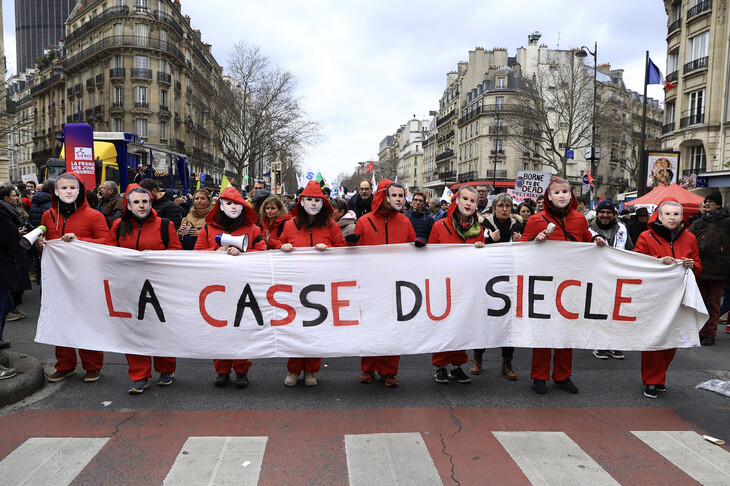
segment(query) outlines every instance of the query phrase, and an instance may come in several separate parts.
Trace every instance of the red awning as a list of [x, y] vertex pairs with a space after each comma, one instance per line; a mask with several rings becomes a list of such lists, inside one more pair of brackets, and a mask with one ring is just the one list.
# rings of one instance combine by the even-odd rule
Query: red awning
[[[479, 181], [473, 181], [462, 183], [458, 183], [450, 186], [450, 190], [454, 191], [465, 185], [476, 186], [481, 184], [485, 184], [493, 186], [493, 181], [489, 180], [483, 180]], [[496, 188], [514, 188], [514, 180], [510, 181], [508, 180], [506, 181], [496, 181]]]

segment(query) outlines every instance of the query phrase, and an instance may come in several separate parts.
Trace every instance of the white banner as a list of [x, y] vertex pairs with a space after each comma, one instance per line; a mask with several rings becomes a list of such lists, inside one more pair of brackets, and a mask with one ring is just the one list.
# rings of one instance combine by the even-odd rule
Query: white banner
[[678, 265], [665, 265], [655, 258], [587, 243], [546, 242], [488, 245], [480, 250], [468, 245], [429, 245], [421, 249], [408, 244], [373, 247], [334, 248], [323, 252], [297, 247], [293, 252], [269, 251], [232, 256], [222, 252], [169, 251], [143, 252], [76, 241], [65, 243], [59, 240], [47, 244], [42, 257], [43, 293], [36, 342], [123, 353], [198, 358], [332, 357], [412, 354], [499, 346], [637, 350], [698, 346], [698, 332], [708, 317], [693, 275]]
[[552, 174], [548, 172], [518, 170], [516, 175], [514, 191], [518, 195], [529, 198], [536, 199], [542, 198], [552, 178]]

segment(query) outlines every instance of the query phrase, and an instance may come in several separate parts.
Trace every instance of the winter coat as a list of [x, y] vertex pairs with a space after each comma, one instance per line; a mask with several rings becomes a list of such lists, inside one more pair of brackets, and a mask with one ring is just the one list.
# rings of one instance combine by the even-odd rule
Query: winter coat
[[0, 208], [0, 278], [4, 282], [4, 286], [8, 291], [17, 292], [31, 289], [28, 273], [26, 252], [20, 247], [19, 242], [21, 238], [17, 225], [14, 223], [14, 219], [4, 208]]
[[348, 200], [349, 209], [355, 212], [355, 214], [358, 219], [362, 217], [363, 215], [372, 211], [372, 207], [371, 203], [373, 198], [373, 196], [367, 200], [363, 200], [359, 193], [357, 193]]
[[420, 212], [413, 211], [412, 207], [405, 212], [405, 216], [410, 220], [417, 237], [428, 240], [434, 223], [434, 220], [429, 211], [425, 210]]
[[379, 212], [378, 209], [382, 203], [385, 197], [385, 193], [387, 186], [392, 182], [384, 178], [378, 185], [378, 189], [373, 196], [373, 200], [371, 206], [372, 211], [359, 218], [356, 224], [354, 233], [361, 235], [357, 243], [358, 246], [390, 244], [413, 242], [416, 238], [416, 234], [410, 221], [404, 214], [393, 211], [385, 215]]
[[620, 249], [633, 250], [634, 244], [625, 225], [614, 218], [613, 223], [610, 228], [606, 229], [600, 228], [598, 225], [598, 220], [596, 217], [589, 225], [589, 231], [595, 236], [600, 236], [604, 238], [609, 246]]
[[31, 207], [29, 211], [29, 222], [35, 227], [40, 225], [44, 213], [52, 207], [52, 202], [53, 196], [49, 193], [40, 191], [34, 194]]
[[531, 241], [542, 231], [547, 228], [549, 223], [554, 223], [556, 227], [553, 232], [549, 235], [548, 240], [555, 241], [566, 241], [589, 242], [593, 240], [593, 236], [589, 230], [587, 221], [584, 215], [576, 210], [577, 206], [577, 200], [571, 190], [571, 196], [570, 209], [566, 215], [556, 214], [548, 208], [552, 208], [552, 203], [549, 201], [547, 191], [543, 200], [545, 209], [531, 216], [528, 220], [520, 241]]
[[[523, 225], [513, 216], [511, 216], [503, 223], [499, 222], [494, 214], [490, 214], [482, 217], [480, 213], [480, 221], [482, 226], [488, 230], [484, 232], [485, 238], [485, 243], [489, 244], [492, 243], [508, 242], [512, 241], [512, 233], [522, 233], [523, 229]], [[489, 231], [495, 231], [500, 228], [500, 239], [497, 241], [492, 240]], [[507, 231], [503, 231], [504, 227], [509, 229]]]
[[112, 194], [108, 199], [100, 201], [100, 205], [103, 212], [111, 222], [121, 217], [125, 209], [125, 204], [124, 199], [121, 195], [117, 194]]
[[227, 199], [242, 205], [249, 223], [240, 226], [230, 233], [233, 236], [239, 236], [248, 235], [249, 241], [247, 251], [265, 251], [267, 247], [261, 235], [261, 229], [254, 223], [258, 220], [256, 213], [235, 188], [229, 186], [221, 193], [219, 198], [206, 218], [206, 224], [199, 233], [194, 250], [211, 251], [217, 250], [222, 246], [215, 241], [215, 235], [227, 233], [225, 229], [215, 222], [215, 216], [220, 209], [220, 204], [222, 199]]
[[648, 225], [640, 222], [638, 220], [635, 216], [632, 216], [630, 221], [627, 226], [628, 233], [631, 239], [634, 244], [638, 241], [639, 236], [648, 229]]
[[279, 247], [285, 243], [289, 243], [296, 247], [311, 247], [317, 244], [322, 243], [329, 247], [337, 247], [346, 246], [338, 224], [331, 219], [327, 220], [327, 225], [323, 227], [315, 227], [308, 229], [299, 227], [295, 219], [290, 219], [285, 222], [279, 243]]
[[684, 222], [681, 223], [677, 231], [676, 235], [673, 240], [670, 231], [663, 226], [657, 219], [658, 212], [654, 212], [651, 217], [648, 224], [649, 229], [641, 234], [635, 246], [634, 251], [659, 258], [666, 256], [670, 256], [674, 258], [693, 258], [695, 266], [694, 271], [695, 276], [699, 276], [702, 272], [703, 265], [700, 257], [696, 238], [691, 232], [687, 231]]
[[292, 215], [288, 212], [282, 216], [272, 221], [266, 218], [260, 220], [259, 224], [262, 230], [262, 236], [264, 240], [267, 230], [269, 234], [269, 239], [267, 243], [267, 249], [275, 249], [280, 247], [282, 243], [280, 241], [281, 236], [284, 229], [285, 223], [292, 219]]
[[51, 208], [43, 214], [41, 222], [47, 229], [44, 236], [47, 240], [58, 239], [69, 233], [74, 233], [79, 240], [101, 244], [105, 243], [109, 230], [105, 215], [87, 206], [85, 187], [78, 176], [79, 182], [79, 194], [75, 202], [77, 208], [67, 219], [59, 212], [57, 196], [53, 196]]
[[153, 201], [152, 206], [157, 213], [159, 217], [170, 219], [173, 223], [176, 230], [179, 229], [183, 216], [183, 210], [175, 204], [171, 194], [167, 192]]
[[[453, 218], [455, 218], [454, 213], [457, 208], [457, 204], [453, 204], [449, 209], [447, 217], [442, 218], [434, 223], [428, 242], [430, 244], [466, 243], [473, 244], [479, 241], [484, 241], [484, 231], [482, 230], [478, 235], [467, 238], [464, 238], [458, 234], [454, 226]], [[475, 210], [474, 217], [478, 223], [478, 214]]]
[[726, 281], [730, 273], [730, 214], [721, 206], [715, 213], [706, 213], [692, 223], [689, 230], [696, 238], [700, 256], [705, 268], [699, 278], [703, 280], [713, 280]]
[[341, 232], [343, 237], [354, 232], [357, 218], [355, 212], [349, 209], [337, 222], [339, 224]]

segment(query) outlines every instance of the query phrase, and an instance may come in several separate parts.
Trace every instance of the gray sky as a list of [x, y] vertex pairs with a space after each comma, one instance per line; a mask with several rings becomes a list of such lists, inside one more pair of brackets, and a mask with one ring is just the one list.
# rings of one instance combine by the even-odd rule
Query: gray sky
[[[192, 26], [201, 30], [203, 40], [212, 44], [214, 57], [225, 68], [231, 45], [240, 41], [260, 46], [276, 65], [295, 73], [307, 112], [323, 125], [325, 140], [309, 150], [302, 162], [304, 167], [319, 168], [330, 180], [343, 171], [351, 172], [359, 160], [376, 159], [380, 141], [412, 117], [425, 118], [430, 110], [438, 110], [438, 101], [445, 86], [446, 72], [456, 69], [457, 61], [468, 59], [468, 51], [477, 46], [486, 48], [504, 47], [512, 57], [517, 48], [527, 44], [527, 35], [534, 31], [542, 32], [541, 42], [552, 48], [568, 49], [598, 42], [598, 61], [623, 69], [627, 87], [643, 92], [644, 61], [646, 49], [665, 75], [667, 18], [662, 1], [656, 0], [615, 0], [611, 2], [555, 0], [483, 0], [475, 2], [392, 0], [373, 0], [366, 2], [323, 0], [294, 1], [276, 0], [182, 0], [182, 12], [190, 16]], [[15, 73], [14, 0], [2, 0], [8, 72]], [[662, 87], [650, 86], [648, 95], [663, 101]]]

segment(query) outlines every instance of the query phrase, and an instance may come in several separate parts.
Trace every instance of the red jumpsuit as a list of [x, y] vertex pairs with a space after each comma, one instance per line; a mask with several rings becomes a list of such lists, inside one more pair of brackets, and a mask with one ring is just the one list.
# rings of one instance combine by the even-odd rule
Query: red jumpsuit
[[[246, 251], [263, 251], [267, 249], [265, 241], [261, 238], [261, 229], [254, 224], [257, 219], [256, 213], [235, 188], [228, 186], [220, 195], [218, 200], [206, 218], [206, 224], [200, 231], [194, 249], [202, 251], [214, 251], [222, 247], [215, 240], [216, 235], [227, 233], [224, 229], [215, 222], [215, 216], [220, 209], [220, 199], [227, 199], [242, 205], [247, 218], [250, 223], [240, 226], [229, 234], [236, 236], [249, 235], [249, 247]], [[217, 374], [230, 374], [232, 368], [238, 373], [248, 373], [252, 361], [245, 359], [225, 360], [214, 360], [214, 365]]]
[[[125, 209], [121, 218], [115, 220], [109, 232], [106, 244], [140, 251], [149, 250], [183, 250], [173, 222], [168, 220], [168, 244], [166, 248], [162, 238], [161, 229], [162, 220], [152, 208], [150, 214], [141, 224], [132, 218], [132, 214], [127, 208], [125, 203]], [[154, 357], [132, 354], [125, 354], [129, 367], [128, 374], [131, 381], [138, 381], [150, 378], [152, 374], [152, 366], [154, 360], [155, 372], [174, 374], [176, 367], [176, 359], [172, 357]], [[119, 226], [124, 219], [132, 219], [132, 232], [123, 236], [119, 236]], [[140, 187], [135, 184], [130, 184], [127, 189], [127, 194], [132, 189]]]
[[[527, 222], [520, 241], [528, 241], [532, 240], [551, 223], [555, 224], [555, 229], [547, 239], [554, 241], [565, 241], [588, 242], [593, 241], [593, 236], [590, 232], [585, 216], [576, 210], [577, 206], [577, 201], [571, 190], [571, 198], [570, 209], [565, 215], [559, 216], [556, 210], [545, 209], [530, 217]], [[550, 365], [552, 349], [546, 348], [534, 348], [532, 354], [531, 379], [546, 380], [550, 379]], [[557, 382], [567, 379], [572, 374], [572, 349], [555, 349], [553, 355], [553, 380]], [[546, 193], [543, 200], [545, 208], [554, 208]]]
[[[386, 216], [378, 211], [385, 197], [385, 191], [391, 181], [383, 180], [379, 183], [377, 192], [373, 195], [372, 212], [367, 213], [357, 220], [354, 233], [361, 236], [357, 245], [377, 245], [415, 242], [416, 235], [410, 220], [402, 213], [391, 212]], [[361, 357], [361, 371], [371, 373], [378, 372], [381, 376], [390, 374], [397, 375], [400, 356], [379, 356], [377, 357]]]
[[[457, 204], [451, 204], [446, 217], [435, 222], [432, 228], [428, 242], [430, 244], [474, 244], [479, 241], [485, 242], [484, 230], [482, 230], [479, 235], [466, 238], [461, 237], [456, 231], [453, 224], [454, 213], [457, 209]], [[460, 366], [468, 361], [468, 356], [465, 350], [456, 351], [438, 352], [432, 354], [432, 365], [439, 367], [445, 367], [450, 364], [456, 366]], [[478, 217], [475, 210], [474, 217], [478, 223]]]
[[265, 240], [267, 230], [269, 234], [269, 239], [267, 243], [267, 249], [277, 249], [281, 246], [280, 237], [283, 230], [283, 227], [286, 222], [292, 218], [291, 213], [287, 212], [286, 214], [272, 221], [267, 218], [261, 219], [259, 222], [262, 232], [262, 236]]
[[[85, 195], [85, 189], [80, 177], [73, 174], [79, 181], [79, 194], [76, 200], [77, 209], [66, 218], [59, 212], [57, 195], [52, 197], [52, 207], [43, 214], [41, 222], [47, 229], [44, 236], [47, 240], [60, 239], [64, 234], [73, 233], [82, 241], [104, 244], [109, 230], [103, 214], [87, 206]], [[55, 353], [57, 361], [55, 367], [57, 371], [68, 371], [76, 368], [77, 360], [75, 348], [56, 346]], [[84, 371], [96, 371], [101, 370], [103, 363], [103, 352], [83, 349], [79, 349], [79, 354]]]
[[[660, 258], [666, 256], [670, 256], [674, 258], [691, 258], [694, 262], [695, 266], [693, 271], [696, 277], [702, 273], [702, 265], [695, 236], [686, 229], [685, 222], [681, 222], [673, 241], [669, 231], [657, 220], [658, 212], [655, 211], [649, 221], [647, 231], [641, 233], [635, 246], [634, 251]], [[650, 351], [641, 351], [641, 366], [642, 378], [644, 385], [665, 385], [666, 373], [671, 362], [676, 352], [676, 348], [662, 350]]]

